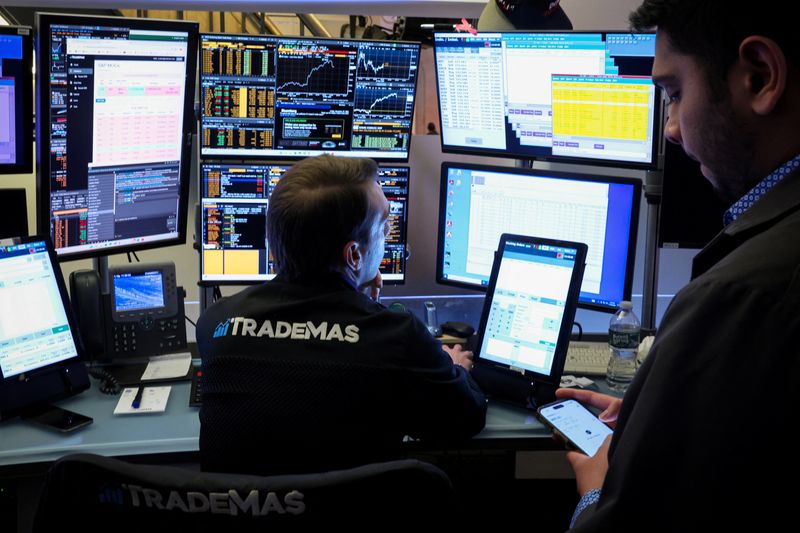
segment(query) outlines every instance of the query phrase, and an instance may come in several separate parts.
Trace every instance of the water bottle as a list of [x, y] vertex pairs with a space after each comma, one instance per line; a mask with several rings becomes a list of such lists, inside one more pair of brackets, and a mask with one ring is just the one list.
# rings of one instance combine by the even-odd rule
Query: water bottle
[[610, 321], [609, 328], [609, 345], [611, 352], [611, 357], [608, 364], [606, 380], [610, 388], [615, 391], [624, 392], [632, 380], [636, 370], [636, 359], [640, 336], [641, 325], [639, 320], [634, 313], [631, 301], [622, 301], [617, 311]]

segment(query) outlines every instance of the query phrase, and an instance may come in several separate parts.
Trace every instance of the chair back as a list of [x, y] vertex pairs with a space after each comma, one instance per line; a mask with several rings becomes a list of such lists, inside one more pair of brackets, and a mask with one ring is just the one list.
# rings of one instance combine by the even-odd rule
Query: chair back
[[48, 472], [34, 523], [34, 532], [51, 532], [73, 527], [82, 532], [129, 531], [140, 533], [160, 531], [266, 531], [268, 527], [296, 527], [304, 524], [335, 525], [393, 526], [433, 519], [443, 520], [457, 516], [455, 493], [446, 474], [433, 465], [410, 459], [370, 464], [350, 469], [323, 473], [264, 477], [245, 475], [200, 472], [176, 467], [140, 465], [91, 454], [74, 454], [57, 461]]

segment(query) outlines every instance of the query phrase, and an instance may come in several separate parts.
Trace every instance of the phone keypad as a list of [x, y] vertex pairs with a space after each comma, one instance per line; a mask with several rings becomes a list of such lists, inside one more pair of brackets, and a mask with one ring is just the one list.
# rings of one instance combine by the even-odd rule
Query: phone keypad
[[135, 352], [137, 345], [136, 328], [134, 324], [115, 324], [112, 329], [114, 347], [115, 353]]

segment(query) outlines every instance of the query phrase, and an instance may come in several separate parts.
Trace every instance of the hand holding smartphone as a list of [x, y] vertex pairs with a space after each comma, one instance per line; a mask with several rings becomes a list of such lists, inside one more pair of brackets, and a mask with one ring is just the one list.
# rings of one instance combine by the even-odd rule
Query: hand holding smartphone
[[589, 456], [594, 456], [602, 445], [607, 436], [613, 433], [612, 429], [602, 422], [590, 411], [574, 399], [566, 399], [557, 401], [540, 407], [537, 412], [541, 421], [569, 445]]

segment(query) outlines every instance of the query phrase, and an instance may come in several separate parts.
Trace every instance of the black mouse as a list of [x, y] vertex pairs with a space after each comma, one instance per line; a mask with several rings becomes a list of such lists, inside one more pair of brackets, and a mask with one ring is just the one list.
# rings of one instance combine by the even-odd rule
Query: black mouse
[[465, 323], [456, 321], [448, 321], [440, 325], [443, 333], [456, 337], [463, 338], [468, 338], [474, 334], [475, 330], [473, 327]]

